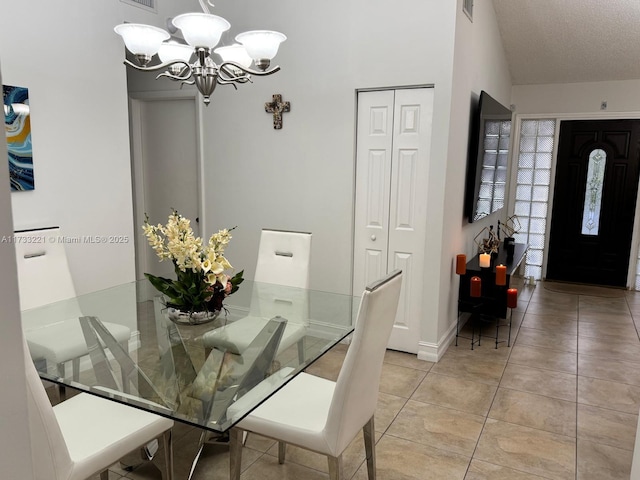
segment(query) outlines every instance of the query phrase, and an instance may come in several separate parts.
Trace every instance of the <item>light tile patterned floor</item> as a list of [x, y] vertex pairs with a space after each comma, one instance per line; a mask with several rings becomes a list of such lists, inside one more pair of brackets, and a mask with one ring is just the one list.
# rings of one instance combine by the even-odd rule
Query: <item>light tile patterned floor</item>
[[[640, 403], [640, 345], [635, 322], [640, 321], [640, 294], [632, 292], [609, 292], [615, 295], [598, 296], [607, 290], [591, 289], [589, 296], [551, 291], [540, 283], [536, 289], [520, 284], [519, 309], [515, 312], [511, 348], [502, 343], [497, 350], [488, 338], [472, 352], [467, 341], [461, 341], [458, 347], [451, 346], [441, 361], [436, 364], [420, 361], [411, 355], [388, 351], [382, 375], [376, 423], [377, 445], [377, 472], [379, 480], [441, 480], [628, 479]], [[289, 446], [286, 465], [278, 465], [275, 443], [251, 434], [243, 456], [243, 480], [295, 479], [311, 480], [328, 478], [326, 460], [318, 455]], [[175, 479], [185, 479], [196, 448], [199, 432], [191, 427], [177, 425], [175, 433]], [[210, 446], [205, 451], [195, 475], [195, 480], [228, 479], [228, 451], [223, 447]], [[346, 478], [356, 480], [367, 479], [362, 439], [358, 436], [344, 454]], [[310, 369], [311, 373], [335, 379], [347, 348], [339, 345]], [[114, 467], [109, 478], [143, 480], [161, 478], [158, 470], [151, 466], [143, 466], [130, 473]]]

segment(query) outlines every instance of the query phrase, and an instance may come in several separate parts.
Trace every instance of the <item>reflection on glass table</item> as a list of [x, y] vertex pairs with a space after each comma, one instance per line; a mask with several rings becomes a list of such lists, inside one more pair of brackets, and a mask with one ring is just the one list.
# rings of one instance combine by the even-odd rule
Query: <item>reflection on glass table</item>
[[[173, 323], [169, 318], [163, 300], [145, 279], [22, 312], [23, 328], [33, 330], [58, 322], [76, 322], [82, 333], [78, 338], [85, 342], [90, 354], [81, 364], [78, 378], [61, 376], [55, 364], [44, 357], [34, 359], [41, 378], [156, 413], [215, 432], [225, 432], [277, 390], [351, 333], [359, 299], [351, 296], [246, 281], [238, 292], [227, 298], [223, 312], [211, 323], [200, 325], [185, 325]], [[255, 322], [256, 328], [248, 328], [249, 337], [240, 350], [222, 342], [214, 348], [204, 346], [202, 336], [212, 330], [223, 337], [225, 327], [237, 321]], [[104, 322], [115, 323], [129, 327], [133, 333], [128, 346], [119, 344], [104, 326]], [[299, 333], [295, 343], [282, 344], [288, 326]], [[301, 309], [291, 304], [302, 298], [306, 305]], [[69, 311], [78, 312], [78, 307], [83, 316], [69, 316]]]

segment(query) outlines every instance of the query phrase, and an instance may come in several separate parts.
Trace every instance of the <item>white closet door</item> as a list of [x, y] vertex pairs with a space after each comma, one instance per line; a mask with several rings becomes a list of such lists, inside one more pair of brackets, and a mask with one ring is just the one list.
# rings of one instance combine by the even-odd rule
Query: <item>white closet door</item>
[[387, 272], [388, 260], [389, 204], [391, 181], [391, 166], [393, 131], [394, 90], [363, 92], [358, 93], [355, 218], [354, 282], [353, 291], [358, 295], [362, 293], [366, 285], [384, 276]]
[[421, 328], [425, 252], [427, 220], [426, 216], [427, 206], [428, 176], [431, 140], [433, 104], [433, 89], [429, 88], [416, 89], [397, 90], [395, 100], [393, 152], [392, 159], [388, 267], [389, 271], [399, 268], [404, 272], [401, 296], [396, 319], [389, 343], [389, 348], [417, 354]]
[[[360, 292], [367, 283], [381, 277], [389, 271], [399, 268], [404, 272], [403, 284], [398, 312], [388, 347], [412, 353], [417, 353], [421, 324], [427, 218], [426, 220], [427, 193], [433, 110], [433, 88], [417, 88], [392, 91], [364, 92], [359, 94], [358, 110], [356, 188], [354, 263], [354, 292]], [[372, 112], [388, 114], [384, 122]], [[370, 212], [379, 212], [384, 218], [377, 219]], [[384, 133], [376, 126], [385, 124]], [[380, 158], [376, 163], [370, 158]], [[392, 119], [387, 118], [392, 111]], [[377, 136], [371, 132], [380, 132]]]

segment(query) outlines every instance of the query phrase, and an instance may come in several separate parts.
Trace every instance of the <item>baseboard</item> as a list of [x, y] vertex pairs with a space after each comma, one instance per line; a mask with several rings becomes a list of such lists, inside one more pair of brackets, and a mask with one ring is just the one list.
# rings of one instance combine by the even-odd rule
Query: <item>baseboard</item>
[[[455, 342], [456, 334], [456, 323], [453, 322], [440, 340], [436, 343], [420, 341], [418, 345], [418, 351], [417, 355], [418, 359], [437, 363], [442, 357], [451, 344]], [[460, 320], [460, 327], [463, 326], [467, 319], [468, 315]]]

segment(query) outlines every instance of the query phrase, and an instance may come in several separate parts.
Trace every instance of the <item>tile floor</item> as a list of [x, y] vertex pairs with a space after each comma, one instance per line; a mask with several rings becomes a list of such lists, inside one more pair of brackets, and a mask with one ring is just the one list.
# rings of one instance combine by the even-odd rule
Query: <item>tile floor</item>
[[[471, 352], [468, 340], [461, 340], [458, 348], [452, 345], [438, 364], [418, 360], [413, 356], [388, 350], [382, 374], [376, 423], [378, 480], [440, 480], [629, 479], [640, 400], [640, 347], [635, 320], [640, 322], [640, 293], [593, 289], [591, 296], [553, 292], [541, 284], [535, 288], [520, 284], [519, 308], [514, 313], [511, 348], [502, 343], [497, 350], [488, 338]], [[286, 465], [278, 465], [275, 442], [250, 434], [243, 456], [243, 480], [297, 479], [312, 480], [329, 478], [324, 457], [288, 446]], [[200, 434], [195, 428], [177, 425], [175, 431], [175, 478], [185, 480]], [[228, 479], [228, 449], [210, 444], [205, 451], [194, 476], [195, 480]], [[357, 437], [344, 454], [346, 479], [361, 480], [367, 479], [362, 438]], [[310, 369], [311, 373], [335, 379], [347, 348], [341, 344]], [[159, 470], [148, 464], [128, 473], [114, 466], [108, 478], [140, 480], [160, 478]]]

